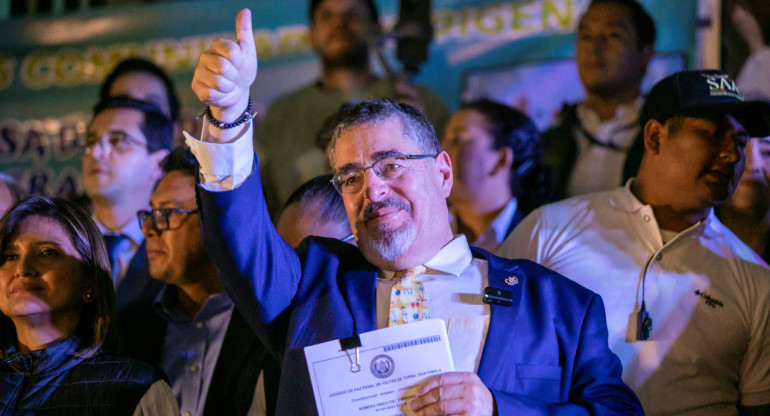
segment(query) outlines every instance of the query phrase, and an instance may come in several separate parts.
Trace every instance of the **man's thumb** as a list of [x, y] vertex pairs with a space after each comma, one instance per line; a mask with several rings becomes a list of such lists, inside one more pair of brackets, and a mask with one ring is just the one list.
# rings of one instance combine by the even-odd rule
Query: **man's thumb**
[[240, 11], [236, 17], [236, 28], [237, 42], [241, 48], [242, 52], [247, 53], [254, 54], [256, 53], [252, 29], [251, 10], [246, 8]]

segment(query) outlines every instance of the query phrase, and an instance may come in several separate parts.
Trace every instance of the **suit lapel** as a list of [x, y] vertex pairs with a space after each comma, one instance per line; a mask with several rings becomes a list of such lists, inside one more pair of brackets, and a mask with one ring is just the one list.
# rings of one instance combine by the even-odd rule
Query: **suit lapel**
[[[515, 336], [517, 329], [517, 319], [520, 311], [524, 274], [517, 266], [509, 270], [503, 270], [495, 267], [496, 260], [487, 258], [489, 262], [488, 279], [488, 287], [502, 289], [512, 292], [514, 303], [510, 306], [490, 305], [490, 322], [485, 344], [478, 372], [479, 377], [489, 385], [493, 383], [502, 368], [509, 368], [503, 365], [506, 361], [506, 357], [513, 357], [508, 351], [514, 343]], [[506, 279], [512, 283], [511, 277], [518, 279], [518, 283], [512, 285], [506, 284]]]
[[146, 241], [143, 241], [132, 258], [125, 275], [117, 289], [115, 302], [118, 310], [136, 301], [143, 300], [153, 300], [164, 284], [159, 281], [152, 279], [149, 274], [149, 270], [146, 247]]
[[343, 272], [341, 276], [342, 283], [340, 287], [344, 288], [345, 293], [343, 294], [347, 302], [348, 309], [352, 311], [352, 316], [354, 323], [354, 330], [358, 333], [368, 332], [376, 329], [376, 292], [377, 272], [372, 270], [364, 271], [359, 270]]
[[116, 304], [120, 310], [121, 306], [129, 304], [138, 299], [139, 295], [143, 289], [142, 281], [143, 279], [141, 275], [147, 275], [148, 266], [147, 261], [146, 243], [143, 241], [132, 258], [125, 275], [117, 288], [116, 295]]
[[[228, 398], [232, 399], [235, 395], [238, 385], [239, 377], [235, 377], [247, 362], [250, 354], [258, 341], [254, 332], [248, 325], [236, 308], [234, 308], [223, 340], [222, 346], [215, 365], [204, 407], [204, 414], [218, 414], [217, 407], [223, 405]], [[229, 406], [234, 406], [234, 403], [228, 403]]]

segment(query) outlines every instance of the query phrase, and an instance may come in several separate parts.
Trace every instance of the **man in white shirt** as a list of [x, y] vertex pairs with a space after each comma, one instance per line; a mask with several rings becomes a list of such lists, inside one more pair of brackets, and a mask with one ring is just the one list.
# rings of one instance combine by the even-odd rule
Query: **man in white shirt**
[[151, 279], [147, 270], [146, 252], [142, 233], [135, 212], [147, 208], [154, 185], [162, 175], [160, 164], [171, 148], [173, 127], [171, 122], [152, 104], [124, 96], [106, 98], [95, 106], [93, 120], [88, 124], [83, 165], [83, 178], [85, 190], [92, 202], [94, 219], [105, 237], [112, 268], [112, 275], [116, 291], [116, 307], [121, 309], [133, 301], [154, 298], [161, 284]]
[[656, 34], [654, 21], [637, 0], [593, 0], [578, 23], [575, 59], [580, 79], [586, 94], [586, 100], [575, 105], [565, 106], [560, 115], [560, 122], [543, 133], [545, 149], [545, 162], [554, 170], [558, 192], [564, 197], [612, 189], [621, 184], [625, 169], [629, 169], [634, 173], [629, 152], [640, 130], [638, 119], [643, 100], [640, 96], [640, 86], [648, 64], [653, 54]]
[[[369, 101], [356, 106], [335, 130], [330, 151], [335, 187], [341, 194], [358, 247], [335, 240], [312, 237], [301, 243], [298, 255], [281, 239], [270, 222], [251, 145], [251, 125], [241, 122], [251, 116], [247, 108], [249, 88], [256, 75], [256, 57], [249, 10], [242, 10], [236, 19], [237, 41], [217, 40], [200, 58], [192, 88], [210, 106], [202, 141], [186, 138], [201, 165], [199, 195], [206, 248], [216, 265], [226, 291], [268, 347], [284, 358], [276, 413], [317, 415], [303, 347], [424, 318], [441, 318], [448, 324], [451, 353], [458, 372], [430, 376], [416, 389], [416, 397], [409, 404], [419, 415], [450, 414], [510, 415], [519, 412], [561, 414], [641, 414], [637, 399], [619, 379], [620, 369], [606, 344], [606, 326], [600, 297], [531, 262], [505, 260], [469, 246], [464, 236], [453, 236], [449, 226], [446, 199], [452, 187], [452, 168], [448, 155], [442, 151], [428, 119], [412, 106], [386, 101]], [[403, 295], [395, 285], [421, 284], [428, 296], [409, 306], [392, 307]], [[511, 306], [491, 305], [480, 300], [486, 286], [512, 290]], [[417, 282], [406, 282], [405, 271], [422, 274]]]
[[586, 195], [545, 206], [524, 219], [502, 246], [499, 255], [536, 261], [599, 293], [607, 304], [610, 347], [619, 356], [624, 366], [623, 379], [638, 395], [648, 415], [701, 415], [768, 414], [770, 407], [770, 273], [763, 262], [715, 217], [712, 207], [725, 201], [734, 191], [745, 167], [745, 149], [750, 135], [770, 135], [770, 105], [762, 102], [744, 102], [734, 82], [721, 71], [680, 71], [658, 83], [651, 91], [643, 110], [645, 151], [638, 176], [616, 190]]

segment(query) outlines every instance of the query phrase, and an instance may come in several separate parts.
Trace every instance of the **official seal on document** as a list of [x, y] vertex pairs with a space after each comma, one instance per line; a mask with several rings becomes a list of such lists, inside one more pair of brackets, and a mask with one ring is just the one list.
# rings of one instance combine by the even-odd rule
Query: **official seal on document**
[[393, 373], [395, 369], [395, 362], [390, 356], [383, 354], [374, 357], [370, 364], [370, 370], [373, 375], [379, 378], [385, 378], [390, 377]]

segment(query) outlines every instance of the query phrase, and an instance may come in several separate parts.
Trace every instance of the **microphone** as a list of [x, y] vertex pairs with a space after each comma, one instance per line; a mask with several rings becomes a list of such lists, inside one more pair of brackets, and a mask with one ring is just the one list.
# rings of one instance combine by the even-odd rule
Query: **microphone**
[[397, 59], [402, 63], [404, 72], [412, 77], [419, 72], [420, 65], [428, 59], [428, 49], [433, 37], [433, 28], [431, 20], [431, 0], [401, 0], [399, 8], [399, 19], [391, 35], [397, 39]]
[[652, 320], [647, 311], [644, 300], [642, 300], [641, 306], [639, 312], [637, 312], [636, 328], [637, 336], [637, 340], [644, 341], [649, 339], [652, 328]]
[[512, 306], [513, 302], [513, 295], [511, 291], [489, 287], [484, 289], [483, 298], [483, 303], [496, 305], [507, 306]]

